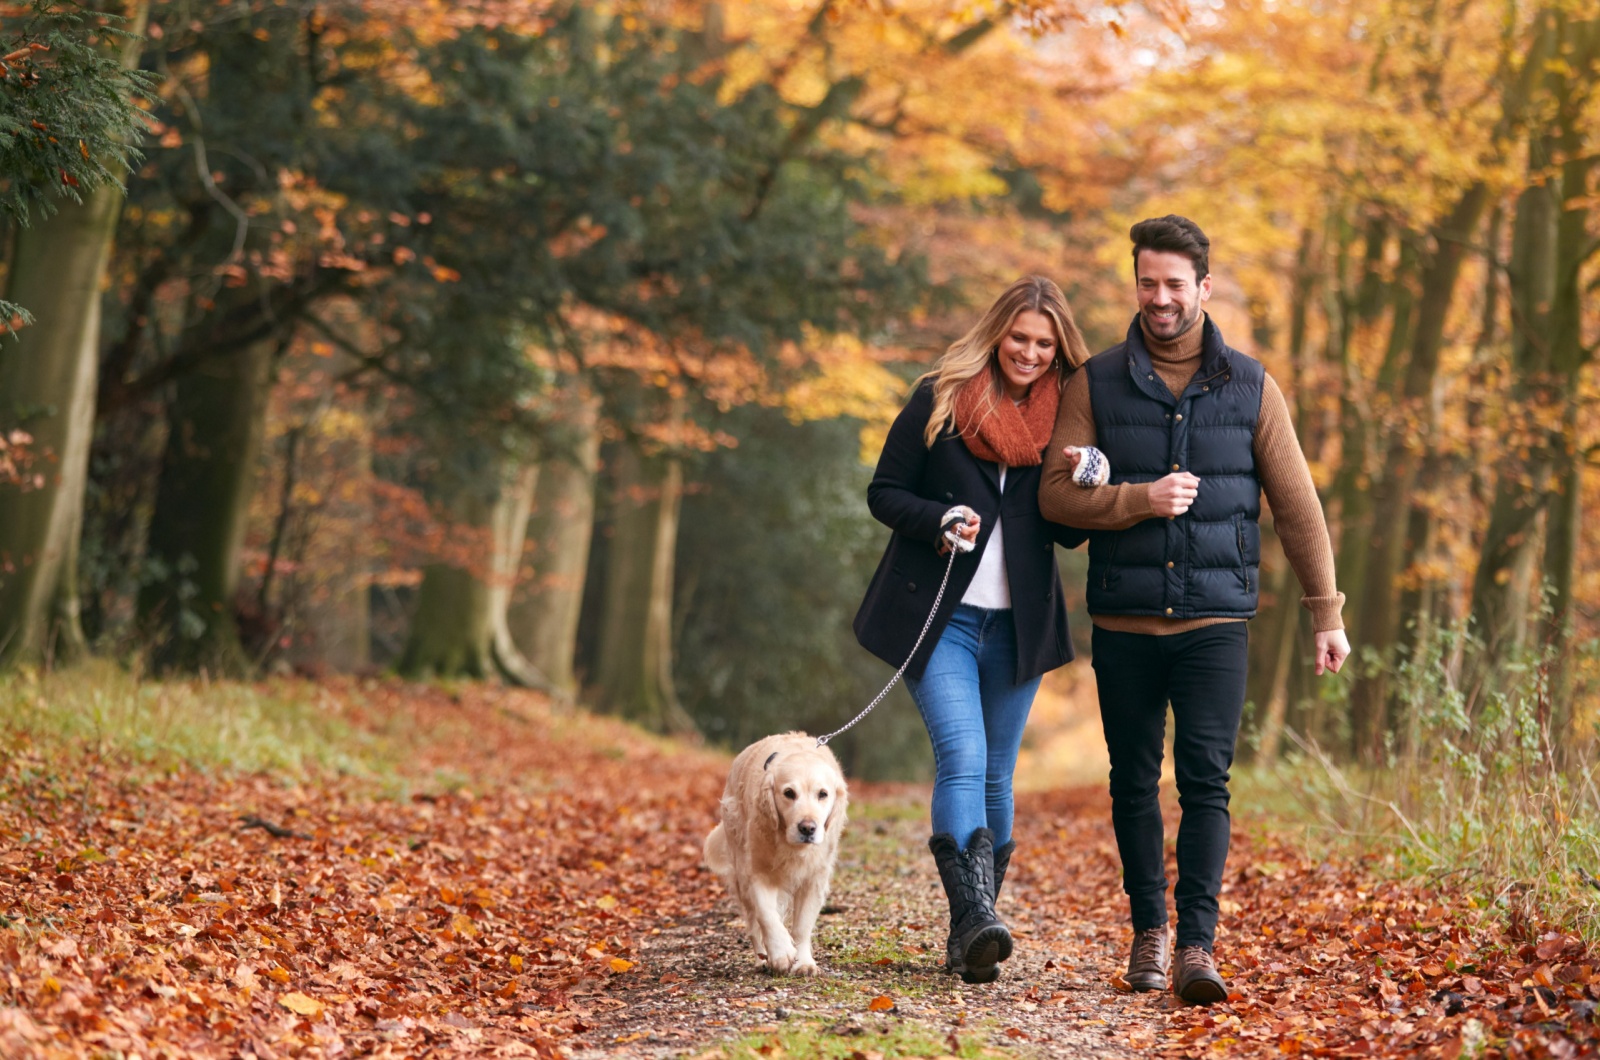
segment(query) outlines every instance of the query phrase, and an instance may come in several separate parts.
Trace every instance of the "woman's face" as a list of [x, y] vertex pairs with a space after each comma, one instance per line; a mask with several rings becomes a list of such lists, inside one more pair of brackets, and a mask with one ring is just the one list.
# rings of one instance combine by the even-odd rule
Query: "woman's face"
[[997, 355], [1006, 393], [1013, 401], [1021, 400], [1035, 381], [1047, 373], [1057, 353], [1058, 343], [1053, 323], [1046, 314], [1033, 310], [1022, 310], [1014, 319], [999, 343]]

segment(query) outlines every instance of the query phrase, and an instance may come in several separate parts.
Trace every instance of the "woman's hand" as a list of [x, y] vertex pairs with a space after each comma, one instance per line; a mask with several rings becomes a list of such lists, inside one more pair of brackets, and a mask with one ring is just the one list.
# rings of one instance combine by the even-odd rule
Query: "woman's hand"
[[1102, 451], [1094, 447], [1066, 446], [1062, 451], [1070, 463], [1068, 474], [1070, 480], [1085, 488], [1091, 488], [1106, 484], [1110, 477], [1110, 469], [1107, 459]]
[[938, 555], [944, 555], [952, 547], [946, 535], [952, 533], [970, 544], [964, 551], [971, 551], [974, 546], [981, 527], [981, 518], [974, 510], [960, 505], [963, 516], [961, 520], [945, 524], [938, 546]]

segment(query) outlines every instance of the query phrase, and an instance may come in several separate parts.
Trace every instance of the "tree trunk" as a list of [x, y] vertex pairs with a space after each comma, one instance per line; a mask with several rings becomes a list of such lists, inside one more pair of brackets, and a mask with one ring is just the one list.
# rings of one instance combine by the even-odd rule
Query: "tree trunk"
[[546, 689], [548, 682], [514, 649], [506, 623], [506, 606], [521, 553], [532, 494], [538, 475], [537, 465], [523, 465], [498, 454], [485, 460], [480, 475], [467, 474], [447, 507], [457, 529], [456, 537], [480, 540], [484, 563], [471, 568], [442, 562], [426, 566], [407, 643], [396, 670], [407, 677], [467, 677], [481, 679], [500, 674], [514, 683]]
[[1277, 602], [1269, 616], [1270, 624], [1263, 640], [1266, 647], [1261, 660], [1267, 664], [1257, 685], [1260, 697], [1255, 701], [1262, 704], [1256, 753], [1256, 761], [1268, 764], [1275, 762], [1278, 756], [1287, 713], [1289, 694], [1289, 681], [1299, 629], [1299, 607], [1291, 597], [1297, 584], [1292, 569], [1286, 564], [1275, 574], [1273, 594]]
[[572, 454], [549, 455], [541, 468], [528, 533], [533, 545], [531, 568], [510, 608], [509, 623], [513, 639], [526, 657], [566, 696], [576, 693], [575, 657], [584, 585], [594, 525], [595, 484], [599, 461], [598, 402], [586, 394], [575, 401], [574, 429], [576, 433]]
[[682, 489], [682, 464], [673, 455], [645, 459], [631, 443], [618, 445], [616, 461], [617, 505], [608, 555], [595, 682], [597, 699], [602, 707], [660, 732], [693, 731], [693, 724], [677, 701], [672, 678], [671, 613], [677, 528]]
[[[1338, 511], [1336, 572], [1347, 596], [1346, 614], [1360, 615], [1372, 526], [1374, 484], [1383, 479], [1382, 467], [1385, 450], [1370, 412], [1370, 401], [1362, 399], [1368, 385], [1362, 378], [1359, 367], [1346, 356], [1340, 363], [1345, 380], [1340, 395], [1341, 449], [1340, 469], [1329, 491]], [[1415, 307], [1412, 285], [1416, 264], [1413, 242], [1402, 238], [1398, 263], [1390, 285], [1390, 331], [1385, 356], [1379, 371], [1377, 393], [1392, 393], [1392, 379], [1398, 378], [1412, 334]], [[1384, 226], [1369, 226], [1369, 239], [1387, 238]], [[1384, 253], [1369, 246], [1366, 258], [1369, 266]], [[1383, 380], [1391, 380], [1386, 389]]]
[[1560, 426], [1550, 445], [1555, 490], [1546, 529], [1543, 571], [1551, 608], [1543, 632], [1551, 656], [1549, 683], [1556, 713], [1552, 732], [1565, 747], [1568, 726], [1581, 713], [1573, 709], [1573, 668], [1570, 651], [1578, 545], [1580, 539], [1583, 460], [1578, 456], [1582, 378], [1593, 352], [1582, 343], [1583, 295], [1580, 273], [1595, 249], [1589, 233], [1589, 181], [1596, 162], [1592, 150], [1585, 150], [1600, 53], [1600, 21], [1569, 22], [1567, 13], [1557, 11], [1556, 37], [1564, 43], [1566, 64], [1551, 74], [1559, 79], [1557, 90], [1557, 152], [1560, 159], [1561, 200], [1555, 244], [1555, 277], [1549, 325], [1551, 364], [1561, 399]]
[[446, 564], [433, 564], [425, 567], [407, 642], [396, 671], [409, 678], [449, 677], [487, 678], [495, 671], [491, 651], [492, 625], [490, 614], [488, 581], [464, 568]]
[[541, 469], [537, 463], [530, 463], [511, 472], [499, 502], [491, 513], [492, 568], [488, 602], [490, 621], [492, 656], [501, 675], [516, 685], [553, 692], [557, 691], [546, 676], [527, 658], [514, 641], [508, 615], [513, 590], [522, 562], [530, 514]]
[[1541, 409], [1553, 396], [1548, 392], [1550, 307], [1554, 293], [1557, 191], [1543, 176], [1548, 162], [1548, 137], [1542, 128], [1531, 135], [1527, 160], [1530, 185], [1520, 193], [1515, 207], [1509, 275], [1512, 321], [1511, 400], [1502, 437], [1509, 441], [1500, 454], [1490, 514], [1474, 579], [1471, 611], [1472, 627], [1485, 647], [1468, 687], [1475, 687], [1481, 677], [1496, 670], [1498, 662], [1525, 646], [1530, 604], [1513, 574], [1540, 545], [1533, 528], [1547, 497], [1536, 485], [1548, 476], [1550, 455], [1539, 427]]
[[150, 642], [150, 659], [155, 669], [243, 676], [252, 666], [241, 640], [235, 609], [243, 543], [265, 429], [265, 419], [277, 342], [264, 340], [235, 353], [208, 360], [177, 380], [168, 411], [168, 435], [148, 537], [148, 579], [138, 598], [141, 625]]
[[59, 649], [82, 649], [83, 639], [75, 599], [66, 607], [57, 603], [64, 588], [76, 591], [75, 565], [89, 450], [93, 431], [102, 284], [123, 198], [119, 188], [105, 186], [90, 193], [82, 204], [63, 203], [57, 215], [16, 232], [7, 298], [28, 308], [37, 321], [12, 340], [0, 340], [0, 430], [22, 429], [30, 434], [46, 481], [40, 489], [0, 488], [0, 659], [46, 661]]
[[[101, 291], [123, 200], [121, 188], [103, 186], [87, 193], [80, 204], [62, 200], [58, 213], [17, 231], [11, 250], [7, 299], [28, 309], [36, 322], [13, 339], [0, 337], [0, 430], [25, 429], [50, 469], [41, 488], [24, 492], [0, 486], [0, 665], [17, 660], [51, 662], [87, 652], [79, 616], [77, 562], [89, 449], [93, 433], [101, 316]], [[130, 36], [118, 39], [121, 65], [130, 70], [139, 64], [149, 0], [135, 0], [123, 11]]]
[[[1489, 200], [1488, 186], [1479, 182], [1467, 190], [1433, 231], [1433, 249], [1421, 275], [1415, 329], [1401, 392], [1401, 412], [1416, 424], [1408, 443], [1390, 450], [1389, 471], [1378, 489], [1361, 601], [1359, 636], [1386, 657], [1395, 643], [1400, 620], [1396, 605], [1396, 581], [1404, 559], [1411, 496], [1433, 436], [1434, 385], [1449, 309], [1463, 262]], [[1351, 694], [1352, 753], [1373, 764], [1383, 761], [1383, 738], [1388, 729], [1386, 674], [1383, 669], [1359, 675]]]

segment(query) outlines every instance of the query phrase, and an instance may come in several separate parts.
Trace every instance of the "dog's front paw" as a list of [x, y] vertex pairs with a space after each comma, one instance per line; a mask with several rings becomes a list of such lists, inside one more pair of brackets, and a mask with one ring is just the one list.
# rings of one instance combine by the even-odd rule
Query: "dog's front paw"
[[766, 956], [766, 965], [771, 974], [782, 975], [790, 974], [796, 963], [797, 954], [792, 946], [769, 946]]
[[813, 959], [807, 958], [797, 958], [790, 969], [789, 974], [797, 976], [812, 977], [820, 975], [820, 970]]

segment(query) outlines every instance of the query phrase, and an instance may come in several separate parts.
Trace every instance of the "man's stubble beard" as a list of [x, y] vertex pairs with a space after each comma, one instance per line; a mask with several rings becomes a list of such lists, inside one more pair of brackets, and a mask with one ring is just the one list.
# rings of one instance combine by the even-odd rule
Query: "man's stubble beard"
[[1203, 306], [1197, 306], [1191, 316], [1184, 317], [1180, 316], [1178, 322], [1180, 326], [1169, 335], [1163, 335], [1156, 325], [1156, 321], [1150, 315], [1151, 309], [1141, 309], [1141, 315], [1144, 319], [1146, 329], [1153, 335], [1165, 341], [1172, 341], [1184, 335], [1201, 320], [1204, 314]]

